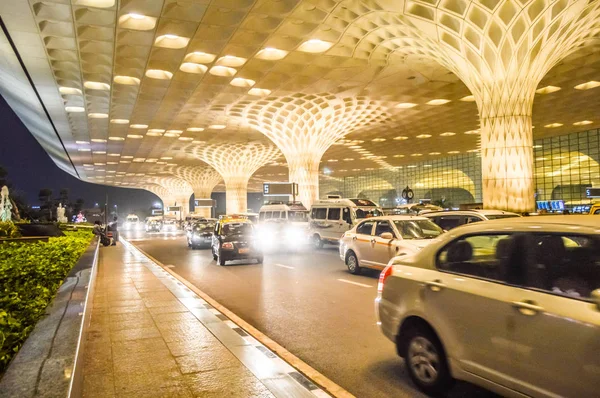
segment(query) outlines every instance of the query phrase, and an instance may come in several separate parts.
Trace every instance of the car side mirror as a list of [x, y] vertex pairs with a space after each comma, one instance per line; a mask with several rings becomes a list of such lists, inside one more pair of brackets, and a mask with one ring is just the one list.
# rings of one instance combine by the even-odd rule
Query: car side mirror
[[598, 310], [600, 311], [600, 289], [595, 289], [591, 294], [591, 298], [595, 304]]
[[390, 240], [394, 239], [394, 237], [392, 233], [389, 232], [385, 232], [379, 235], [383, 239]]

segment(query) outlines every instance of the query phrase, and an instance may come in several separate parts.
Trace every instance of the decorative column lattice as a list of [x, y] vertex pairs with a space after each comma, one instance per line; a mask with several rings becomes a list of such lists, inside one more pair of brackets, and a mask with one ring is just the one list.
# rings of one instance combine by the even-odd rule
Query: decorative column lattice
[[171, 194], [169, 198], [173, 203], [172, 205], [181, 206], [181, 216], [182, 218], [189, 214], [189, 201], [193, 191], [191, 185], [186, 181], [180, 178], [164, 176], [159, 176], [155, 178], [156, 183], [167, 189]]
[[488, 2], [467, 0], [431, 1], [413, 0], [396, 4], [380, 21], [390, 26], [379, 26], [357, 44], [355, 53], [374, 59], [385, 59], [393, 51], [433, 58], [456, 74], [472, 92], [479, 109], [481, 124], [481, 146], [484, 206], [515, 211], [532, 211], [535, 207], [533, 173], [532, 128], [531, 117], [535, 91], [543, 76], [555, 65], [600, 31], [600, 1], [563, 0], [529, 1], [501, 0]]
[[[222, 181], [223, 177], [213, 168], [209, 166], [173, 166], [168, 169], [168, 172], [188, 182], [192, 187], [195, 199], [210, 199], [214, 187]], [[195, 208], [195, 213], [200, 214], [205, 217], [211, 217], [211, 212], [210, 208]]]
[[241, 143], [237, 143], [219, 144], [193, 145], [188, 148], [189, 152], [196, 157], [212, 166], [223, 177], [226, 187], [226, 210], [228, 214], [242, 213], [247, 211], [247, 189], [248, 181], [252, 175], [261, 167], [282, 155], [276, 147], [260, 142], [249, 142]]
[[299, 198], [307, 209], [319, 196], [318, 178], [319, 164], [324, 153], [333, 143], [347, 134], [365, 127], [382, 123], [389, 117], [381, 103], [363, 97], [343, 98], [327, 94], [312, 95], [306, 94], [297, 94], [285, 97], [269, 98], [254, 102], [241, 102], [231, 107], [229, 111], [230, 115], [240, 118], [272, 140], [286, 157], [289, 169], [289, 181], [299, 183]]

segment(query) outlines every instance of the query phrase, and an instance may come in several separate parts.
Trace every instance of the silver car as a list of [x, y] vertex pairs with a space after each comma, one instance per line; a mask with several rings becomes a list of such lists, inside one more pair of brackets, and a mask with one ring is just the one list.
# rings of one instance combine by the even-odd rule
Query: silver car
[[482, 386], [505, 396], [564, 397], [597, 397], [600, 389], [600, 225], [593, 216], [547, 216], [532, 218], [518, 218], [471, 224], [450, 231], [413, 256], [394, 258], [382, 273], [379, 280], [376, 310], [381, 331], [396, 344], [399, 355], [404, 358], [409, 375], [418, 387], [428, 393], [439, 393], [448, 389], [454, 379], [462, 379]]
[[346, 264], [350, 273], [359, 274], [363, 268], [384, 269], [392, 257], [407, 255], [415, 253], [427, 245], [435, 238], [442, 234], [443, 230], [427, 218], [416, 216], [398, 215], [400, 216], [384, 216], [368, 218], [360, 222], [341, 237], [339, 255]]

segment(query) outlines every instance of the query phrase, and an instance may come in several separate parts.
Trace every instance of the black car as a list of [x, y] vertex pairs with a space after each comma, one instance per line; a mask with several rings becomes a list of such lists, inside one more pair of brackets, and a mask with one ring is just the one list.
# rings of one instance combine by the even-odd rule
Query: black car
[[255, 230], [253, 225], [247, 221], [219, 221], [215, 227], [212, 239], [212, 250], [213, 258], [217, 261], [219, 265], [225, 265], [226, 261], [246, 259], [255, 259], [261, 264], [263, 260], [263, 254], [255, 240]]
[[215, 222], [198, 222], [191, 225], [187, 231], [187, 239], [188, 247], [195, 249], [201, 247], [205, 247], [207, 248], [211, 246], [212, 242], [213, 231], [215, 226]]

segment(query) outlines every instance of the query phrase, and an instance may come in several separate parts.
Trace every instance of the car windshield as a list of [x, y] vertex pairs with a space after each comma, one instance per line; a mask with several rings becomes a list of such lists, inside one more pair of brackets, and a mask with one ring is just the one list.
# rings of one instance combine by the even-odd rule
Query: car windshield
[[393, 222], [403, 239], [432, 239], [438, 237], [444, 231], [430, 220], [398, 220]]
[[383, 213], [378, 209], [374, 207], [372, 208], [359, 208], [355, 209], [355, 213], [356, 219], [360, 219], [379, 216], [383, 215]]
[[201, 223], [203, 224], [198, 224], [194, 226], [194, 231], [200, 232], [211, 231], [213, 228], [214, 230], [214, 223]]
[[288, 214], [288, 219], [289, 221], [298, 222], [306, 222], [308, 217], [308, 211], [289, 211]]
[[513, 218], [520, 217], [516, 214], [497, 214], [495, 215], [488, 215], [484, 216], [489, 220], [492, 220], [509, 218]]
[[227, 236], [238, 235], [249, 235], [253, 233], [253, 228], [252, 224], [248, 223], [231, 223], [223, 225], [223, 234]]

